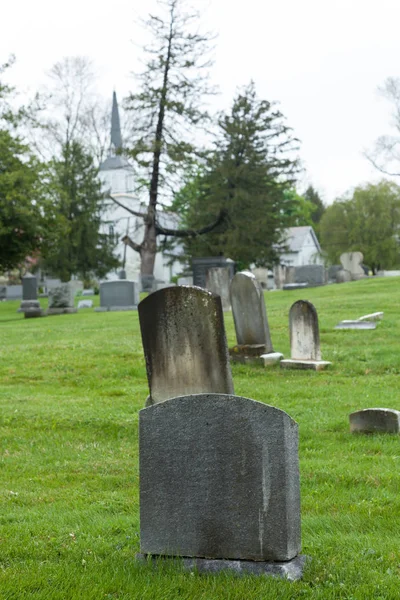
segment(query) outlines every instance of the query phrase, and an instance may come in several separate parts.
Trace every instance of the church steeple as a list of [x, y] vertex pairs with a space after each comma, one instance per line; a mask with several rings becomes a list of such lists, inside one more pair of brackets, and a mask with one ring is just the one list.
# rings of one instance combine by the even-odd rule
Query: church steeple
[[118, 105], [117, 100], [116, 93], [114, 90], [113, 95], [112, 105], [111, 126], [111, 141], [110, 148], [111, 152], [115, 154], [117, 150], [122, 149], [122, 140], [120, 122]]

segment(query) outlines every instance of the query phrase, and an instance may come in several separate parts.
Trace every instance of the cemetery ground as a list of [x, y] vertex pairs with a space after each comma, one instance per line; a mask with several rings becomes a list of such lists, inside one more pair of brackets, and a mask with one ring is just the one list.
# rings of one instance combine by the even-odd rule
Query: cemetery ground
[[[378, 434], [365, 436], [349, 434], [348, 413], [362, 408], [381, 407], [400, 409], [399, 377], [400, 371], [400, 278], [366, 280], [311, 289], [265, 294], [273, 347], [289, 356], [288, 314], [291, 304], [299, 298], [311, 300], [319, 313], [322, 357], [334, 365], [326, 372], [297, 371], [233, 364], [234, 393], [270, 404], [288, 412], [299, 423], [303, 553], [311, 557], [302, 580], [296, 582], [249, 576], [187, 574], [175, 563], [161, 561], [158, 568], [134, 562], [135, 553], [139, 551], [138, 462], [138, 412], [144, 405], [148, 390], [137, 312], [96, 313], [85, 308], [76, 314], [30, 319], [16, 313], [19, 302], [0, 303], [0, 599], [73, 599], [236, 599], [241, 600], [311, 598], [332, 599], [399, 598], [400, 556], [400, 437]], [[334, 331], [334, 326], [341, 321], [377, 311], [384, 311], [384, 320], [372, 331]], [[232, 314], [224, 313], [229, 347], [235, 344]]]

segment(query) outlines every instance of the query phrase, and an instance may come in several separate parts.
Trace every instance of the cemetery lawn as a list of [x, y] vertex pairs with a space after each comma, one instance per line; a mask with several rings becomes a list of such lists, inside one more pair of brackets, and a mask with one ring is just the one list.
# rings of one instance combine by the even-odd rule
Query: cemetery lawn
[[[319, 315], [322, 357], [334, 363], [329, 371], [317, 373], [233, 365], [234, 392], [284, 409], [299, 423], [303, 553], [311, 557], [302, 580], [294, 583], [251, 576], [241, 578], [228, 574], [200, 576], [183, 572], [178, 564], [161, 564], [157, 570], [146, 564], [137, 564], [134, 558], [139, 549], [138, 460], [138, 416], [148, 392], [137, 312], [95, 313], [84, 308], [77, 314], [26, 320], [16, 312], [20, 302], [0, 302], [0, 599], [92, 600], [109, 599], [174, 600], [178, 599], [237, 600], [312, 598], [319, 599], [393, 599], [400, 598], [400, 437], [380, 435], [350, 435], [348, 413], [366, 407], [400, 408], [400, 278], [361, 281], [305, 290], [265, 294], [274, 349], [289, 357], [288, 312], [293, 301], [302, 298], [314, 302]], [[375, 331], [334, 331], [336, 322], [376, 311], [384, 311], [384, 318]], [[229, 346], [235, 343], [232, 315], [225, 316]]]

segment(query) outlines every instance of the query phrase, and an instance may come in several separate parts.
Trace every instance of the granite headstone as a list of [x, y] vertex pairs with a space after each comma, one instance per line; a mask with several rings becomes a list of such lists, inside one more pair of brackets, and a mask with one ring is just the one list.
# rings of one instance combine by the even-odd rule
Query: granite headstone
[[221, 301], [223, 310], [226, 311], [231, 309], [229, 288], [230, 284], [230, 269], [227, 267], [213, 267], [208, 270], [206, 276], [206, 289], [221, 297]]
[[393, 433], [398, 434], [400, 431], [400, 411], [386, 408], [371, 408], [367, 409], [361, 410], [352, 413], [349, 415], [350, 427], [350, 432], [369, 433]]
[[136, 282], [128, 280], [113, 280], [100, 283], [100, 307], [95, 308], [95, 312], [136, 310], [139, 300], [138, 284]]

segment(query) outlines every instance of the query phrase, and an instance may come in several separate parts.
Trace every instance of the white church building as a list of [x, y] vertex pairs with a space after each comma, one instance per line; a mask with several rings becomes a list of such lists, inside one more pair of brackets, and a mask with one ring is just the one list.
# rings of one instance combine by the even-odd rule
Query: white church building
[[[120, 122], [116, 93], [114, 91], [113, 96], [111, 120], [111, 134], [110, 145], [107, 157], [100, 165], [99, 174], [104, 189], [110, 196], [104, 216], [105, 232], [118, 238], [116, 253], [121, 261], [121, 267], [129, 280], [140, 281], [140, 254], [121, 241], [125, 234], [135, 242], [140, 244], [143, 240], [144, 228], [143, 220], [131, 214], [112, 200], [113, 198], [129, 208], [136, 211], [145, 212], [147, 207], [145, 203], [141, 203], [133, 193], [134, 187], [134, 171], [128, 160], [119, 152], [122, 148], [122, 140]], [[157, 252], [154, 270], [154, 279], [169, 283], [172, 277], [182, 272], [182, 264], [176, 261], [169, 266], [170, 256]], [[179, 217], [174, 213], [163, 211], [158, 212], [160, 223], [165, 227], [175, 229], [179, 227]], [[118, 273], [109, 273], [108, 279], [118, 279]]]

